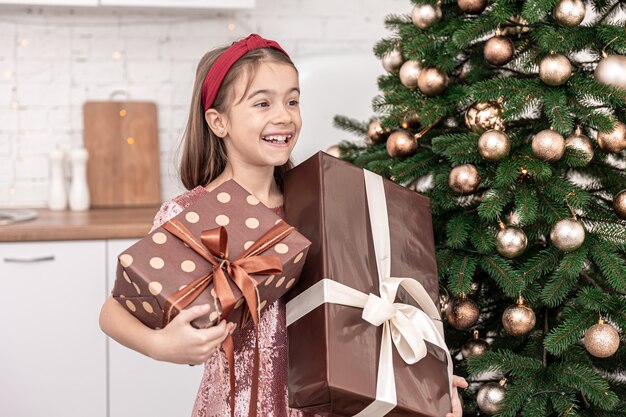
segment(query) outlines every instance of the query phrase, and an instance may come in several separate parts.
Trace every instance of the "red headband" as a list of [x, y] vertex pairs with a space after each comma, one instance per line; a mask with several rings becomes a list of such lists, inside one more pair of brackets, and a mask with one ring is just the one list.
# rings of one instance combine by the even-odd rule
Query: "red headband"
[[247, 53], [252, 50], [262, 48], [273, 48], [285, 54], [288, 58], [288, 54], [275, 41], [267, 40], [256, 34], [251, 34], [246, 38], [239, 41], [230, 46], [213, 64], [207, 74], [204, 80], [202, 90], [202, 100], [205, 112], [212, 106], [223, 81], [226, 75], [234, 63], [236, 62]]

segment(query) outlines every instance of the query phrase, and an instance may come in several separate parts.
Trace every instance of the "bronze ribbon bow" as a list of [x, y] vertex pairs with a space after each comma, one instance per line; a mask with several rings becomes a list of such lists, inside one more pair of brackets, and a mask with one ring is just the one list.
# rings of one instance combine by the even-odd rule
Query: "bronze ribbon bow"
[[[257, 411], [259, 361], [258, 338], [258, 293], [255, 280], [249, 274], [278, 274], [282, 272], [282, 265], [278, 256], [258, 256], [293, 232], [294, 228], [281, 220], [250, 246], [246, 251], [233, 261], [228, 259], [228, 237], [226, 229], [222, 227], [203, 231], [199, 240], [177, 219], [173, 219], [162, 225], [165, 229], [183, 241], [193, 250], [209, 262], [213, 267], [212, 271], [198, 278], [168, 298], [164, 304], [163, 328], [183, 309], [190, 305], [213, 281], [215, 291], [222, 307], [222, 318], [226, 319], [234, 308], [236, 300], [229, 283], [229, 279], [240, 289], [255, 327], [255, 342], [252, 381], [250, 400], [249, 417], [255, 417]], [[222, 342], [229, 363], [231, 393], [230, 398], [231, 416], [234, 416], [235, 388], [234, 359], [234, 347], [231, 334]]]

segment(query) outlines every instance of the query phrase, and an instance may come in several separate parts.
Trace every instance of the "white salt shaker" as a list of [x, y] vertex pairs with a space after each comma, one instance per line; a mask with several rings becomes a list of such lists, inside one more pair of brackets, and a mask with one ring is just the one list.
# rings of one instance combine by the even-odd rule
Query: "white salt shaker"
[[90, 196], [87, 181], [87, 172], [86, 167], [88, 156], [88, 151], [84, 148], [77, 148], [72, 150], [70, 154], [72, 169], [72, 177], [69, 195], [69, 203], [71, 211], [83, 211], [88, 209], [90, 204]]
[[65, 210], [67, 207], [67, 194], [65, 185], [64, 168], [63, 164], [64, 162], [64, 152], [60, 150], [56, 149], [49, 152], [50, 179], [48, 201], [48, 206], [50, 210]]

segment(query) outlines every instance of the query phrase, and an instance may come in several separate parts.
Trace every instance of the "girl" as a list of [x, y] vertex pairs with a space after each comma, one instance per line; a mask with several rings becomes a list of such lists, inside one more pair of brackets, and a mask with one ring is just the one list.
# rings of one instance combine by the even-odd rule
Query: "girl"
[[[288, 54], [276, 43], [254, 34], [227, 47], [207, 52], [198, 65], [189, 117], [183, 139], [183, 151], [180, 167], [181, 180], [189, 191], [163, 204], [155, 219], [153, 229], [179, 213], [201, 196], [231, 178], [278, 214], [282, 215], [282, 179], [285, 172], [292, 167], [289, 157], [297, 141], [301, 126], [298, 73]], [[230, 415], [229, 397], [230, 391], [226, 357], [219, 346], [233, 329], [223, 321], [217, 326], [206, 329], [196, 329], [189, 323], [209, 310], [204, 306], [196, 306], [183, 311], [162, 330], [153, 330], [143, 325], [110, 296], [101, 308], [100, 325], [105, 333], [123, 345], [158, 360], [184, 364], [205, 364], [204, 374], [193, 411], [193, 417], [225, 417]], [[285, 301], [277, 300], [263, 311], [259, 324], [259, 344], [261, 359], [258, 412], [261, 417], [304, 417], [312, 415], [287, 407], [287, 363], [285, 309]], [[251, 325], [234, 333], [236, 373], [235, 416], [247, 416], [248, 407], [254, 337]], [[461, 417], [459, 400], [454, 398], [454, 413], [446, 417]], [[455, 385], [466, 387], [466, 381], [455, 376]]]

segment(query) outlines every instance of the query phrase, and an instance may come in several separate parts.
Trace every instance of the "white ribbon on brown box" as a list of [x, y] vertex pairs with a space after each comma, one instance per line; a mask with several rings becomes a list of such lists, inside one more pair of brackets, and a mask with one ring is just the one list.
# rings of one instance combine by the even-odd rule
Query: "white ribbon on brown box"
[[[446, 354], [449, 379], [449, 388], [452, 393], [452, 360], [444, 339], [444, 334], [439, 311], [421, 284], [414, 279], [390, 277], [391, 250], [387, 208], [382, 177], [364, 169], [364, 174], [371, 227], [379, 277], [379, 295], [367, 294], [327, 278], [320, 281], [287, 303], [287, 322], [288, 326], [324, 303], [339, 304], [363, 309], [362, 318], [375, 326], [383, 325], [375, 401], [354, 417], [383, 417], [397, 406], [397, 399], [393, 367], [392, 341], [400, 355], [407, 364], [414, 364], [426, 356], [427, 352], [425, 340], [444, 350]], [[417, 303], [420, 308], [410, 305], [394, 302], [399, 287], [403, 288]]]

